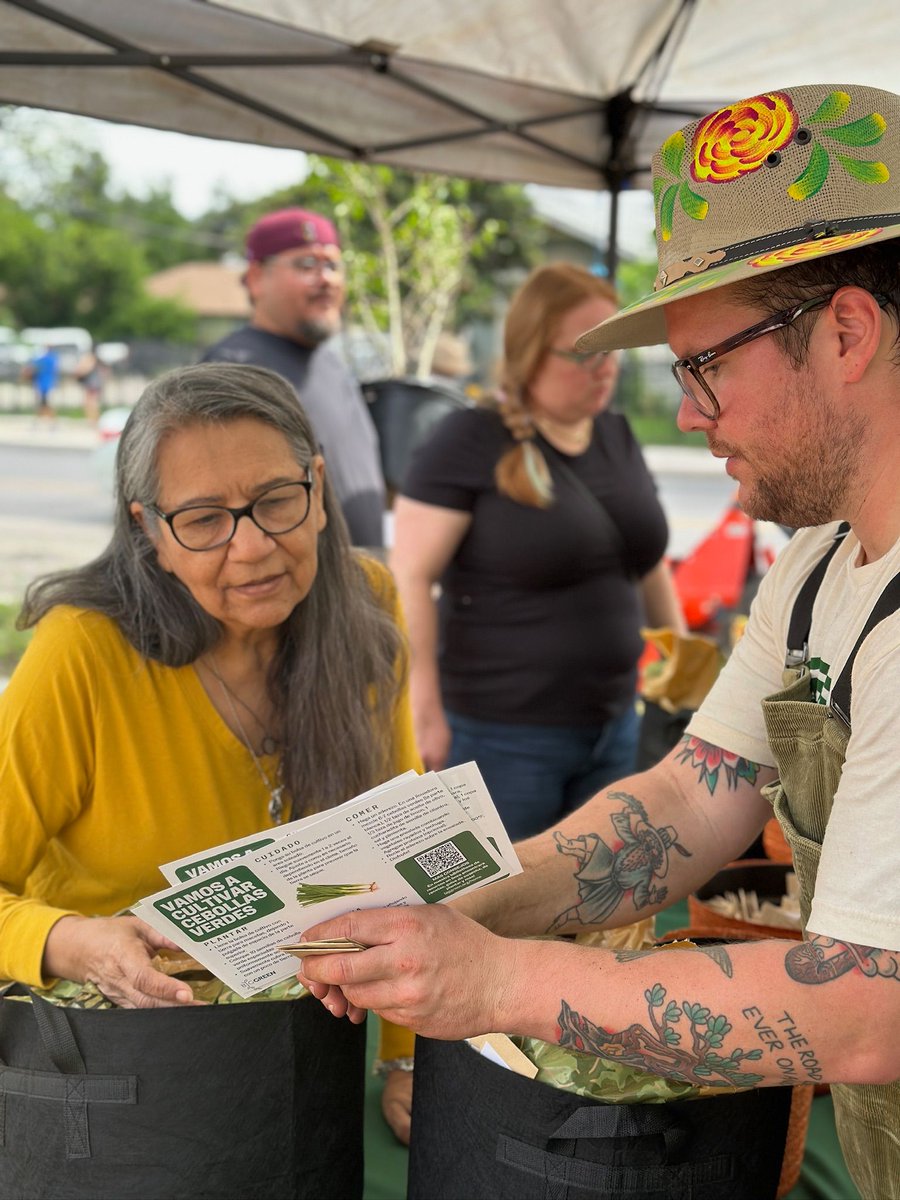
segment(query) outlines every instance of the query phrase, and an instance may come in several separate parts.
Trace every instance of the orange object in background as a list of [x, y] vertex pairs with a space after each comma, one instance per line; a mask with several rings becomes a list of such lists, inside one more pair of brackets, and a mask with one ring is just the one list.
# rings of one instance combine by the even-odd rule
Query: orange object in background
[[791, 849], [786, 840], [778, 820], [773, 817], [765, 825], [762, 835], [762, 844], [767, 858], [777, 863], [791, 865], [793, 861]]
[[739, 604], [754, 560], [754, 523], [736, 504], [732, 503], [714, 529], [683, 559], [673, 566], [673, 580], [689, 629], [701, 629], [708, 625], [721, 610], [735, 609]]

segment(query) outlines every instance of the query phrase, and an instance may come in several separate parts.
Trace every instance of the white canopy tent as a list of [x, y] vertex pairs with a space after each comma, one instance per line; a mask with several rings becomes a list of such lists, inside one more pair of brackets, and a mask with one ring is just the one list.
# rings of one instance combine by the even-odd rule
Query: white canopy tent
[[[619, 191], [648, 185], [651, 152], [674, 128], [722, 101], [788, 84], [833, 80], [896, 89], [900, 48], [900, 5], [892, 0], [598, 0], [240, 0], [0, 0], [0, 102], [40, 107], [192, 134], [310, 151], [462, 176]], [[609, 242], [615, 245], [615, 202]]]

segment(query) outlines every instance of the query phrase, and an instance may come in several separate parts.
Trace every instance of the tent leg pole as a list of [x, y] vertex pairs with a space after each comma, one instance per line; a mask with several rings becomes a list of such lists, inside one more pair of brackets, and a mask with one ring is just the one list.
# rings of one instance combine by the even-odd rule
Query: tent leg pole
[[619, 201], [620, 191], [618, 185], [613, 185], [610, 190], [610, 208], [606, 264], [608, 277], [611, 282], [615, 281], [618, 264], [618, 249]]

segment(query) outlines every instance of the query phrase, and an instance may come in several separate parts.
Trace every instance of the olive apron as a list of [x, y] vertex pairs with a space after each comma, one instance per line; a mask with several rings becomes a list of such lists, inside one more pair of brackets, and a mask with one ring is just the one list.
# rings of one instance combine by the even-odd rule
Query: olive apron
[[[815, 702], [808, 662], [808, 639], [813, 599], [837, 544], [837, 540], [807, 581], [794, 606], [788, 639], [788, 659], [783, 674], [783, 689], [762, 701], [769, 742], [779, 770], [779, 778], [764, 789], [790, 846], [800, 892], [801, 920], [805, 931], [815, 887], [823, 840], [843, 767], [850, 730], [850, 681], [852, 664], [861, 643], [874, 624], [895, 608], [898, 578], [890, 585], [873, 611], [831, 695], [829, 706]], [[885, 1085], [832, 1085], [831, 1089], [839, 1138], [849, 1172], [865, 1200], [900, 1200], [900, 1081]]]

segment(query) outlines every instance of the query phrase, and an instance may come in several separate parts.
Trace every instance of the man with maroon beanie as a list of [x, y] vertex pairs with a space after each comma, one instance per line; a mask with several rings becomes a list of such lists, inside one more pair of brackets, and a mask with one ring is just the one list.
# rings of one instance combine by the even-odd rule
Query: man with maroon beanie
[[377, 435], [358, 384], [329, 340], [340, 330], [345, 288], [341, 251], [334, 223], [319, 214], [296, 207], [269, 213], [254, 224], [245, 238], [248, 265], [244, 278], [253, 310], [251, 321], [206, 350], [203, 360], [254, 364], [277, 371], [293, 385], [313, 425], [354, 544], [377, 547], [383, 544], [382, 523], [385, 495]]

